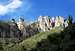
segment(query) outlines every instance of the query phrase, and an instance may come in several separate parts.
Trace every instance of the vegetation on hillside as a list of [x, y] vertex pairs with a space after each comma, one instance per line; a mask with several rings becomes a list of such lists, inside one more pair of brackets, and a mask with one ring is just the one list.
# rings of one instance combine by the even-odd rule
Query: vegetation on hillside
[[[23, 41], [22, 42], [13, 44], [14, 43], [8, 43], [10, 44], [6, 43], [7, 44], [9, 44], [5, 46], [5, 44], [0, 43], [0, 51], [74, 51], [75, 49], [75, 35], [74, 37], [75, 29], [75, 23], [72, 23], [72, 19], [73, 20], [71, 16], [68, 17], [68, 22], [69, 26], [62, 31], [61, 32], [61, 27], [57, 28], [53, 28], [53, 29], [49, 31], [43, 32], [38, 33], [37, 30], [36, 26], [34, 29], [34, 26], [30, 27], [26, 27], [28, 28], [30, 29], [28, 29], [30, 34], [33, 35], [31, 34], [36, 34], [32, 36], [27, 37], [29, 38], [23, 39]], [[3, 26], [7, 24], [8, 25], [7, 23], [1, 22], [1, 24], [0, 29], [2, 25], [3, 29], [4, 27]], [[36, 27], [36, 32], [35, 30]]]
[[59, 33], [55, 33], [53, 34], [48, 36], [47, 39], [43, 39], [40, 43], [39, 41], [34, 49], [33, 47], [31, 51], [75, 51], [75, 33], [74, 35], [75, 31], [75, 24], [72, 24], [70, 25], [65, 29], [64, 28], [64, 32], [63, 30], [62, 32], [58, 34]]
[[75, 23], [74, 23], [72, 24], [71, 24], [66, 28], [62, 31], [61, 31], [57, 29], [52, 30], [47, 32], [43, 32], [35, 35], [29, 38], [18, 44], [17, 44], [14, 46], [10, 48], [5, 49], [8, 51], [74, 51], [75, 49], [75, 35], [74, 37], [75, 29]]
[[7, 48], [7, 51], [9, 50], [10, 51], [23, 51], [21, 50], [29, 51], [33, 48], [36, 47], [37, 43], [38, 42], [39, 42], [43, 39], [47, 39], [48, 35], [50, 35], [54, 33], [59, 33], [61, 31], [59, 30], [52, 30], [48, 32], [42, 32], [35, 35], [25, 40], [22, 40], [24, 41], [20, 43], [15, 45], [16, 46], [10, 47], [12, 48]]

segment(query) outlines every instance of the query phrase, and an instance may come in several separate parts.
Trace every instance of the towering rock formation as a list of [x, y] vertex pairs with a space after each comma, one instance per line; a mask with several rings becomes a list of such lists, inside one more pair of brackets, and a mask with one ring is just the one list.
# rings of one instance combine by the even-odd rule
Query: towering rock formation
[[50, 26], [51, 30], [55, 25], [55, 18], [53, 16], [51, 19], [51, 28]]
[[68, 19], [64, 21], [64, 24], [65, 28], [68, 27], [69, 23], [68, 25]]
[[46, 30], [47, 32], [50, 27], [50, 21], [48, 16], [41, 16], [38, 18], [38, 22], [39, 28], [40, 30], [45, 32]]
[[19, 29], [23, 35], [24, 37], [26, 33], [25, 26], [24, 19], [22, 18], [20, 18], [18, 23], [17, 24]]
[[57, 16], [55, 20], [55, 27], [58, 27], [63, 26], [64, 22], [64, 18], [60, 16]]
[[20, 32], [18, 28], [17, 23], [16, 24], [15, 19], [12, 19], [12, 20], [10, 24], [10, 34], [11, 38], [18, 37], [19, 39], [20, 35]]
[[38, 19], [38, 27], [39, 25], [38, 29], [41, 31], [45, 31], [45, 25], [44, 27], [45, 24], [44, 19], [41, 15]]

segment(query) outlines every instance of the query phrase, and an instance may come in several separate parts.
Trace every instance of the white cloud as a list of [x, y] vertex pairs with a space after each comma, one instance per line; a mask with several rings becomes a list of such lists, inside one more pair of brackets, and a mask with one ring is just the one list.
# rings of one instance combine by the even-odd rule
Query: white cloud
[[1, 5], [0, 6], [0, 15], [3, 15], [7, 13], [8, 11], [8, 10], [5, 6]]
[[0, 5], [0, 15], [3, 15], [7, 14], [7, 13], [12, 11], [13, 9], [13, 11], [17, 8], [18, 8], [22, 5], [22, 1], [18, 0], [11, 0], [13, 1], [6, 5]]
[[6, 7], [11, 9], [15, 9], [21, 6], [22, 2], [23, 1], [17, 0], [13, 0], [12, 2], [7, 5], [6, 6]]

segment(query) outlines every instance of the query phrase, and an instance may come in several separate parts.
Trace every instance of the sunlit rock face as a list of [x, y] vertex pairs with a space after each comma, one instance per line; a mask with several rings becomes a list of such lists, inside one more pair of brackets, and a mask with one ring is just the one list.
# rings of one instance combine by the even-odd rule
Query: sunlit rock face
[[48, 29], [50, 26], [49, 22], [50, 24], [48, 17], [49, 16], [40, 16], [38, 19], [39, 24], [38, 22], [39, 28], [42, 30], [40, 31], [45, 31], [43, 32], [48, 31]]
[[22, 18], [20, 18], [18, 23], [17, 24], [19, 29], [22, 33], [26, 32], [25, 27], [24, 19]]
[[41, 18], [43, 17], [41, 15], [38, 19], [38, 26], [40, 27], [37, 27], [43, 31], [45, 31], [45, 25], [44, 27], [45, 23], [43, 19], [45, 18]]
[[64, 17], [60, 16], [52, 17], [51, 18], [48, 16], [40, 16], [38, 19], [39, 30], [44, 31], [44, 32], [52, 29], [58, 27], [62, 28], [62, 29], [67, 27], [68, 25], [68, 20], [65, 20], [64, 22]]
[[50, 20], [50, 25], [51, 23], [50, 28], [51, 30], [55, 25], [55, 17], [52, 17]]
[[48, 29], [50, 26], [49, 22], [50, 23], [49, 21], [49, 17], [48, 16], [44, 16], [45, 22], [47, 25], [46, 25]]
[[66, 29], [67, 26], [68, 28], [68, 20], [65, 20], [64, 24]]
[[56, 16], [55, 23], [55, 27], [63, 26], [64, 22], [64, 18], [60, 16]]

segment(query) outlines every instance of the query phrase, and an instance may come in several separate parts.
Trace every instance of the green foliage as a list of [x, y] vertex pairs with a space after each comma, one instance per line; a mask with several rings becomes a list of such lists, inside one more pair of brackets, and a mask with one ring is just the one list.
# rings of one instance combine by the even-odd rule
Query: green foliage
[[2, 43], [0, 41], [0, 51], [4, 50]]
[[70, 14], [68, 17], [68, 23], [71, 24], [72, 24], [73, 18]]
[[63, 30], [62, 32], [58, 34], [59, 33], [55, 33], [53, 34], [48, 36], [48, 38], [43, 40], [40, 42], [38, 42], [36, 47], [34, 49], [33, 47], [31, 51], [74, 51], [75, 49], [75, 35], [74, 37], [75, 29], [75, 24], [71, 24], [73, 25], [68, 25], [70, 26], [65, 29], [64, 28], [64, 32]]
[[42, 41], [42, 39], [47, 39], [48, 35], [50, 35], [54, 33], [59, 33], [61, 31], [59, 30], [53, 29], [55, 30], [53, 30], [46, 32], [42, 32], [35, 35], [25, 40], [22, 40], [24, 41], [19, 44], [14, 44], [16, 45], [10, 48], [9, 47], [5, 50], [8, 51], [23, 51], [21, 50], [29, 51], [33, 49], [31, 48], [35, 48], [37, 44], [37, 43]]

